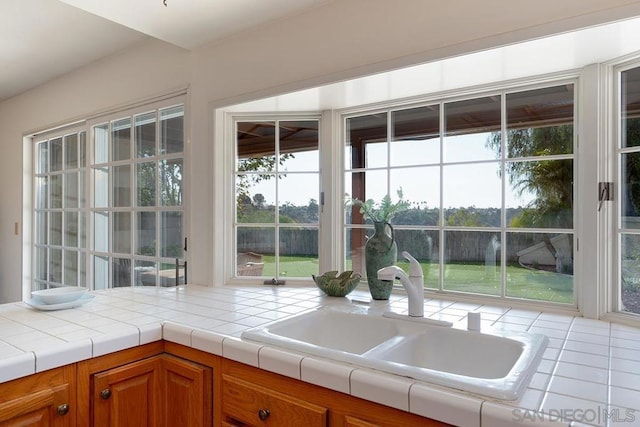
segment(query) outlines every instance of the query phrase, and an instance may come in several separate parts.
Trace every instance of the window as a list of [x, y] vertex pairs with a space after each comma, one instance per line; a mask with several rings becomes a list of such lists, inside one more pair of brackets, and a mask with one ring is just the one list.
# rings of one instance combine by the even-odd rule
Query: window
[[34, 206], [34, 289], [45, 289], [51, 285], [83, 286], [86, 282], [87, 238], [86, 230], [87, 216], [85, 192], [86, 186], [86, 133], [81, 131], [52, 136], [45, 139], [38, 138], [35, 143]]
[[35, 141], [35, 207], [34, 212], [35, 248], [35, 289], [65, 285], [89, 286], [95, 289], [128, 286], [171, 286], [185, 279], [184, 267], [176, 268], [177, 259], [184, 257], [184, 106], [178, 105], [122, 114], [108, 120], [97, 119], [80, 132]]
[[284, 120], [238, 120], [235, 124], [235, 218], [234, 227], [236, 254], [235, 276], [264, 276], [276, 279], [291, 277], [307, 277], [318, 272], [320, 178], [319, 165], [319, 120], [315, 118], [288, 118]]
[[[573, 280], [574, 234], [574, 86], [572, 82], [549, 87], [504, 91], [467, 99], [453, 100], [346, 115], [344, 121], [345, 161], [345, 191], [350, 197], [378, 201], [387, 194], [396, 199], [401, 195], [411, 208], [397, 214], [392, 221], [398, 252], [406, 250], [419, 260], [423, 266], [426, 286], [443, 291], [462, 292], [575, 305]], [[356, 208], [347, 213], [345, 225], [347, 266], [364, 274], [363, 246], [372, 229]]]
[[620, 72], [619, 77], [620, 98], [619, 111], [619, 120], [618, 169], [619, 195], [618, 199], [617, 237], [619, 257], [618, 285], [616, 294], [614, 310], [627, 313], [640, 314], [640, 66]]

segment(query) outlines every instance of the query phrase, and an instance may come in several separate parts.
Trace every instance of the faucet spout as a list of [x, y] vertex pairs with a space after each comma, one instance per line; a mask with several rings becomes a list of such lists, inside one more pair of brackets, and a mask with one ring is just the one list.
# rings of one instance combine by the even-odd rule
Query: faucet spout
[[406, 259], [410, 261], [410, 272], [409, 276], [399, 267], [395, 265], [382, 268], [377, 273], [379, 280], [393, 280], [397, 277], [406, 291], [408, 296], [409, 316], [416, 317], [424, 317], [424, 280], [422, 270], [419, 263], [407, 251], [401, 253]]

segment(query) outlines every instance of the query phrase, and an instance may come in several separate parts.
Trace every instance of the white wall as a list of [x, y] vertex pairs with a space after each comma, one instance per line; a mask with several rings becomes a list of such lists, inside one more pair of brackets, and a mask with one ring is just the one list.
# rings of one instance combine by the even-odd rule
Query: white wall
[[439, 2], [447, 8], [436, 9], [432, 0], [337, 0], [307, 13], [275, 22], [190, 52], [153, 40], [143, 42], [124, 52], [97, 62], [0, 104], [0, 146], [4, 149], [0, 161], [0, 179], [4, 182], [0, 210], [0, 302], [21, 300], [22, 234], [14, 236], [14, 223], [22, 220], [22, 153], [23, 135], [38, 129], [188, 85], [190, 96], [188, 104], [190, 165], [189, 212], [190, 282], [211, 285], [223, 248], [214, 245], [214, 237], [220, 233], [218, 220], [223, 207], [214, 205], [213, 183], [215, 170], [213, 127], [213, 111], [217, 107], [265, 96], [514, 42], [640, 14], [640, 1], [622, 0], [540, 0], [536, 2], [515, 0], [463, 0]]

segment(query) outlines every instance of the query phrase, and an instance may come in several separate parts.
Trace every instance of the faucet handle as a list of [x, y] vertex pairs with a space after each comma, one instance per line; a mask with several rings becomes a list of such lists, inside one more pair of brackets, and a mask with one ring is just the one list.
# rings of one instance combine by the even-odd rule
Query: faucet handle
[[410, 262], [409, 275], [414, 277], [417, 276], [422, 277], [423, 275], [423, 271], [421, 266], [419, 262], [411, 255], [406, 251], [404, 251], [401, 253], [404, 258]]

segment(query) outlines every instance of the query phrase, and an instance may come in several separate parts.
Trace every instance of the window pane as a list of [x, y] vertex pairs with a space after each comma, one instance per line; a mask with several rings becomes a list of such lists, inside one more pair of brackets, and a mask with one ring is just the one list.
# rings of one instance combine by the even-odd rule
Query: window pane
[[107, 289], [109, 286], [109, 259], [106, 257], [98, 256], [94, 256], [94, 290]]
[[248, 174], [236, 176], [236, 197], [237, 205], [236, 210], [237, 222], [242, 223], [275, 223], [275, 175], [267, 174]]
[[90, 287], [89, 283], [87, 279], [87, 269], [86, 264], [87, 260], [87, 256], [86, 252], [80, 252], [79, 270], [79, 274], [78, 285], [81, 286]]
[[109, 206], [109, 170], [108, 166], [103, 168], [96, 168], [93, 170], [94, 174], [94, 192], [93, 190], [94, 207], [99, 208], [105, 208]]
[[181, 157], [180, 159], [173, 159], [160, 162], [160, 182], [162, 202], [162, 206], [181, 206], [183, 203], [183, 161]]
[[493, 96], [449, 103], [445, 104], [445, 120], [446, 126], [444, 142], [444, 160], [450, 162], [494, 159], [500, 157], [492, 147], [495, 143], [499, 148], [501, 123], [501, 96]]
[[620, 297], [621, 303], [620, 310], [637, 314], [640, 314], [640, 235], [630, 234], [623, 234], [621, 237], [621, 293]]
[[87, 213], [85, 212], [80, 212], [79, 217], [78, 230], [80, 238], [80, 248], [87, 248], [87, 232], [88, 228]]
[[508, 180], [506, 191], [507, 223], [509, 227], [526, 228], [573, 228], [573, 160], [552, 160], [517, 162], [506, 162]]
[[69, 169], [78, 168], [78, 139], [77, 134], [72, 134], [64, 136], [64, 148], [65, 168]]
[[136, 214], [137, 246], [136, 253], [140, 255], [153, 256], [157, 256], [156, 245], [157, 240], [156, 229], [156, 212], [137, 212]]
[[46, 281], [48, 276], [48, 264], [49, 266], [48, 257], [48, 251], [46, 247], [37, 247], [35, 255], [36, 256], [36, 260], [35, 279], [37, 280]]
[[506, 296], [548, 301], [562, 303], [573, 303], [573, 236], [569, 234], [527, 233], [507, 233], [507, 243], [506, 247], [507, 261], [507, 271]]
[[98, 252], [109, 252], [109, 216], [108, 212], [94, 212], [93, 218], [94, 224], [94, 250]]
[[397, 166], [416, 165], [434, 163], [440, 163], [440, 150], [439, 105], [434, 105], [391, 112], [393, 134], [390, 149], [390, 166]]
[[112, 251], [116, 253], [129, 254], [131, 253], [131, 214], [128, 212], [113, 212], [113, 247]]
[[48, 207], [48, 193], [47, 195], [48, 177], [44, 176], [35, 178], [35, 207], [38, 209], [44, 209]]
[[627, 229], [636, 228], [640, 228], [640, 152], [626, 153], [621, 154], [621, 187], [620, 191], [621, 197], [621, 227]]
[[156, 152], [156, 114], [154, 112], [141, 115], [135, 117], [135, 136], [136, 158], [146, 157], [155, 156]]
[[108, 124], [102, 124], [104, 125], [94, 126], [94, 163], [107, 163], [109, 160], [109, 141]]
[[276, 170], [276, 162], [275, 155], [276, 151], [275, 130], [275, 122], [239, 122], [237, 125], [237, 162], [236, 167], [238, 172], [250, 172], [254, 171], [261, 172], [272, 172]]
[[51, 248], [49, 251], [50, 261], [49, 268], [49, 275], [47, 279], [49, 281], [58, 284], [62, 283], [62, 249], [55, 249]]
[[49, 214], [46, 212], [37, 212], [35, 215], [36, 226], [35, 237], [35, 244], [48, 244], [48, 233], [49, 229], [48, 224], [48, 218]]
[[57, 138], [50, 141], [50, 161], [49, 163], [50, 167], [50, 171], [53, 172], [62, 170], [63, 162], [63, 149], [62, 138]]
[[79, 228], [78, 217], [78, 212], [65, 212], [64, 215], [65, 221], [64, 242], [64, 246], [69, 247], [78, 247], [78, 232]]
[[86, 132], [83, 131], [79, 133], [79, 167], [81, 168], [85, 168], [87, 164], [86, 161], [86, 156], [87, 152], [86, 147]]
[[510, 94], [506, 96], [507, 110], [507, 147], [507, 158], [561, 154], [568, 154], [573, 152], [573, 116], [574, 104], [573, 85], [565, 85]]
[[451, 231], [445, 231], [444, 236], [445, 242], [444, 289], [449, 290], [482, 294], [501, 295], [501, 263], [499, 251], [500, 247], [500, 232]]
[[314, 227], [306, 228], [280, 228], [280, 248], [279, 271], [279, 277], [298, 277], [309, 278], [311, 274], [318, 275], [318, 228]]
[[403, 251], [407, 251], [420, 263], [423, 273], [425, 288], [439, 288], [439, 232], [436, 230], [405, 230], [395, 227], [394, 234], [398, 250], [398, 260], [397, 265], [401, 267], [407, 273], [409, 273], [409, 263], [405, 258], [400, 255]]
[[36, 149], [36, 157], [37, 155], [36, 164], [36, 173], [42, 174], [43, 173], [48, 173], [49, 171], [48, 164], [49, 166], [49, 158], [48, 149], [49, 145], [48, 141], [42, 141], [37, 144]]
[[64, 284], [68, 286], [78, 286], [78, 252], [74, 251], [64, 251], [64, 262], [65, 266], [64, 271]]
[[113, 258], [112, 267], [112, 287], [128, 287], [132, 285], [131, 280], [132, 280], [131, 269], [131, 260], [127, 258]]
[[62, 246], [62, 212], [50, 212], [51, 227], [50, 234], [50, 245]]
[[313, 223], [317, 224], [319, 219], [319, 207], [318, 203], [319, 195], [319, 174], [316, 173], [312, 174], [294, 174], [282, 175], [278, 182], [278, 194], [280, 203], [279, 210], [279, 222], [284, 223]]
[[77, 208], [78, 206], [79, 187], [78, 178], [78, 172], [68, 172], [64, 174], [64, 181], [65, 185], [64, 194], [64, 208]]
[[[371, 199], [374, 201], [374, 205], [376, 209], [380, 207], [379, 203], [387, 193], [388, 184], [387, 183], [387, 170], [375, 170], [371, 171], [350, 173], [345, 173], [345, 190], [349, 197], [365, 201]], [[362, 224], [369, 219], [360, 213], [360, 208], [356, 207], [347, 212], [347, 223]], [[391, 195], [393, 200], [397, 199], [397, 194], [393, 191]]]
[[127, 207], [131, 206], [131, 181], [130, 177], [131, 165], [125, 165], [121, 166], [113, 166], [113, 207]]
[[319, 171], [319, 150], [318, 121], [286, 121], [280, 122], [280, 163], [279, 170], [284, 171]]
[[346, 119], [346, 136], [345, 167], [347, 170], [361, 168], [388, 167], [387, 120], [387, 113], [381, 113], [350, 118]]
[[145, 162], [136, 164], [136, 174], [137, 182], [136, 180], [137, 192], [137, 206], [156, 206], [156, 162]]
[[160, 230], [161, 234], [160, 256], [167, 258], [183, 258], [183, 219], [182, 212], [162, 212], [160, 216], [161, 216]]
[[49, 207], [55, 209], [62, 208], [62, 188], [63, 182], [62, 175], [58, 174], [54, 175], [51, 175], [49, 180], [51, 188], [50, 187], [50, 192]]
[[640, 146], [640, 68], [635, 68], [621, 73], [621, 127], [622, 147], [635, 147]]
[[[398, 212], [393, 218], [393, 224], [398, 225], [423, 225], [434, 226], [438, 225], [440, 211], [439, 207], [440, 201], [440, 168], [436, 166], [431, 167], [407, 168], [394, 169], [390, 171], [390, 187], [393, 189], [402, 189], [403, 195], [403, 200], [410, 202], [409, 209]], [[395, 193], [393, 199], [397, 199], [397, 193]]]
[[501, 181], [499, 173], [499, 163], [478, 163], [476, 164], [451, 165], [443, 167], [443, 201], [445, 209], [445, 223], [449, 226], [462, 226], [469, 227], [490, 226], [499, 227], [501, 223]]
[[275, 227], [250, 228], [246, 227], [239, 227], [237, 230], [236, 240], [238, 254], [237, 255], [237, 276], [264, 276], [275, 277]]
[[184, 106], [178, 106], [160, 111], [160, 144], [161, 154], [179, 153], [184, 151], [184, 116]]
[[135, 260], [134, 276], [135, 274], [134, 282], [134, 286], [156, 286], [157, 271], [157, 264], [151, 261], [147, 261]]
[[112, 161], [126, 160], [131, 158], [131, 119], [129, 118], [119, 120], [112, 122]]

